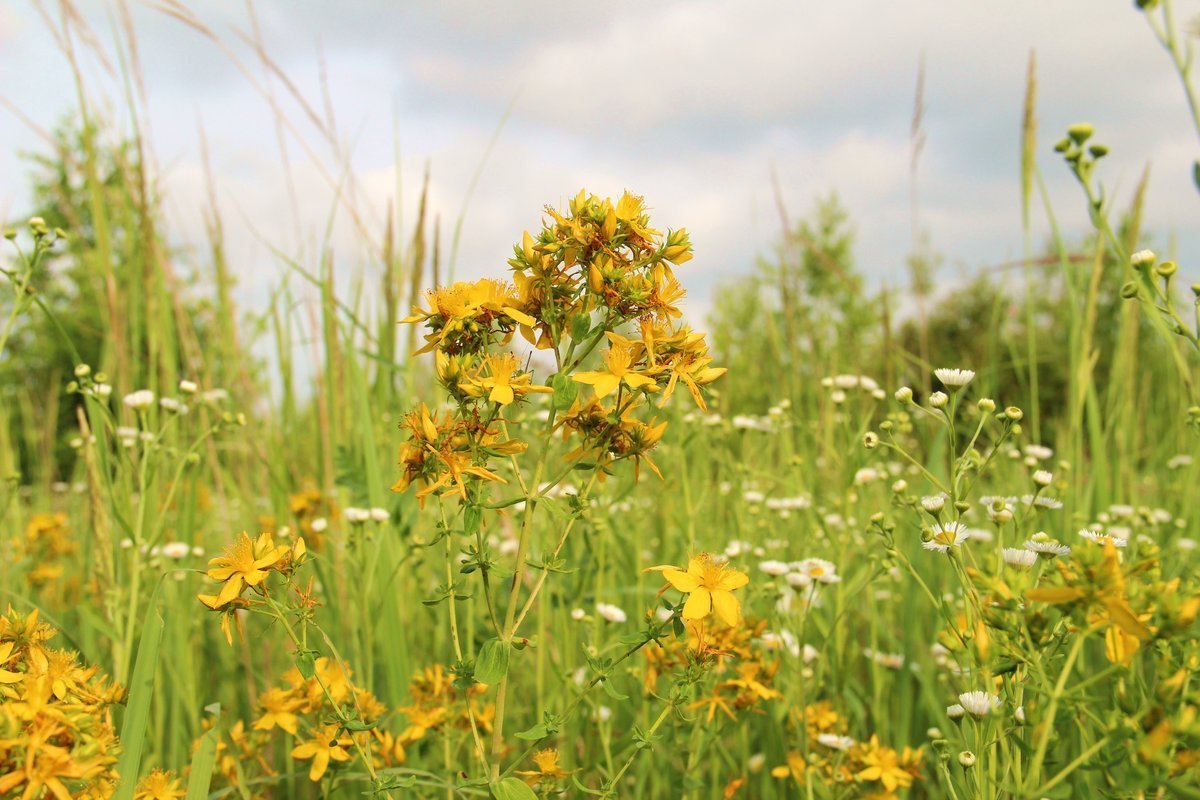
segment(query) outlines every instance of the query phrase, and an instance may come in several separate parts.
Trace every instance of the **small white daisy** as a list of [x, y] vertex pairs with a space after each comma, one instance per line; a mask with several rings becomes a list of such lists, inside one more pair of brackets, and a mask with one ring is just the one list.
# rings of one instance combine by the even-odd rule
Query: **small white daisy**
[[1003, 555], [1004, 560], [1008, 565], [1022, 569], [1029, 569], [1036, 563], [1038, 556], [1037, 552], [1028, 549], [1014, 548], [1003, 548]]
[[954, 521], [934, 523], [932, 527], [932, 538], [922, 544], [926, 550], [941, 552], [947, 552], [951, 546], [957, 547], [969, 537], [968, 528], [960, 522]]
[[975, 717], [984, 717], [1001, 706], [1000, 698], [985, 691], [972, 691], [960, 694], [958, 700], [963, 709]]
[[609, 622], [616, 623], [624, 623], [627, 619], [627, 615], [622, 609], [615, 605], [606, 603], [596, 603], [596, 612], [604, 619]]
[[935, 376], [949, 389], [958, 389], [967, 385], [975, 376], [975, 372], [970, 370], [942, 368], [935, 370]]

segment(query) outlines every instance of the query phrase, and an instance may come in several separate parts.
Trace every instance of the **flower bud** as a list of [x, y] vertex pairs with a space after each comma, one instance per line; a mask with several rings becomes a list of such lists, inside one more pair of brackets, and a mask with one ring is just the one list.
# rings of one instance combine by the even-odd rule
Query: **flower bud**
[[1023, 418], [1023, 414], [1022, 410], [1014, 406], [1006, 407], [1004, 414], [1009, 420], [1018, 421]]
[[1138, 294], [1138, 287], [1136, 283], [1132, 281], [1127, 282], [1121, 287], [1120, 294], [1122, 298], [1127, 300], [1136, 298]]
[[944, 408], [948, 403], [949, 399], [948, 395], [941, 391], [930, 394], [929, 401], [930, 406], [936, 409]]
[[1067, 132], [1069, 139], [1077, 144], [1081, 145], [1094, 134], [1094, 127], [1089, 123], [1077, 123], [1068, 127]]
[[977, 760], [976, 756], [970, 751], [963, 751], [959, 753], [958, 758], [959, 763], [965, 768], [971, 768], [976, 764]]
[[904, 386], [897, 390], [894, 395], [895, 399], [902, 404], [907, 404], [913, 402], [913, 391], [910, 387]]
[[1138, 270], [1153, 266], [1157, 259], [1155, 253], [1147, 248], [1136, 252], [1131, 255], [1130, 260], [1131, 267]]
[[990, 414], [995, 411], [996, 406], [995, 401], [989, 398], [981, 398], [977, 403], [977, 408], [984, 413]]
[[1157, 266], [1156, 269], [1157, 274], [1163, 277], [1169, 277], [1175, 274], [1177, 270], [1177, 264], [1172, 261], [1164, 261]]

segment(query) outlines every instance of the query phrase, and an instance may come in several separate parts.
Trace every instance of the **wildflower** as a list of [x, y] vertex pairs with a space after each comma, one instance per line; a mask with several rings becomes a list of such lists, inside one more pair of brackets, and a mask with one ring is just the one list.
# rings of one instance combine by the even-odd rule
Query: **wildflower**
[[937, 522], [932, 525], [930, 539], [923, 543], [923, 549], [940, 552], [946, 552], [952, 547], [959, 547], [968, 537], [968, 528], [960, 522], [951, 521], [945, 523]]
[[270, 568], [282, 559], [288, 552], [287, 548], [275, 545], [270, 533], [262, 533], [257, 540], [252, 540], [245, 532], [226, 549], [225, 555], [209, 560], [208, 577], [224, 584], [217, 596], [199, 595], [199, 599], [212, 609], [219, 609], [239, 596], [245, 586], [258, 586], [267, 576]]
[[154, 404], [155, 396], [153, 392], [149, 390], [139, 390], [126, 395], [123, 401], [126, 406], [136, 411], [143, 411], [148, 409]]
[[965, 387], [975, 376], [975, 372], [970, 370], [941, 368], [935, 370], [935, 375], [942, 384], [953, 391]]
[[489, 401], [504, 406], [529, 393], [549, 393], [553, 391], [551, 387], [532, 384], [532, 375], [528, 373], [517, 373], [521, 363], [516, 356], [510, 353], [496, 354], [484, 356], [479, 374], [471, 379], [463, 388], [469, 395], [478, 396], [486, 393]]
[[789, 564], [776, 560], [768, 560], [759, 563], [759, 569], [768, 575], [776, 577], [786, 574], [789, 570]]
[[902, 404], [907, 404], [913, 402], [913, 391], [910, 387], [904, 386], [897, 390], [894, 394], [895, 399]]
[[179, 392], [186, 394], [195, 394], [198, 389], [197, 383], [189, 380], [181, 380], [179, 383]]
[[1084, 529], [1079, 531], [1079, 535], [1084, 538], [1101, 545], [1110, 544], [1115, 547], [1122, 548], [1128, 546], [1128, 540], [1112, 534], [1096, 531]]
[[293, 693], [277, 687], [272, 687], [260, 695], [258, 701], [264, 713], [253, 725], [254, 730], [268, 731], [278, 727], [293, 735], [297, 732], [298, 717], [295, 712], [302, 706], [302, 700], [293, 696]]
[[350, 755], [346, 748], [352, 746], [352, 740], [340, 734], [339, 725], [325, 725], [315, 730], [310, 739], [296, 746], [291, 752], [291, 756], [298, 760], [313, 760], [308, 774], [312, 782], [318, 782], [326, 771], [331, 760], [342, 762], [350, 760]]
[[627, 621], [627, 615], [622, 609], [615, 605], [606, 603], [597, 603], [596, 608], [597, 613], [605, 620], [612, 623], [623, 623]]
[[879, 781], [888, 792], [893, 792], [898, 788], [906, 788], [912, 785], [914, 779], [916, 767], [920, 757], [920, 751], [915, 751], [905, 748], [902, 755], [893, 749], [879, 744], [877, 736], [872, 735], [870, 741], [859, 746], [862, 751], [861, 762], [867, 766], [855, 776], [861, 781]]
[[179, 780], [169, 771], [160, 769], [154, 769], [138, 783], [133, 796], [133, 800], [176, 800], [185, 796], [186, 792], [181, 788]]
[[996, 696], [983, 691], [972, 691], [959, 694], [959, 702], [965, 711], [976, 717], [983, 717], [1000, 707], [1000, 699]]
[[582, 621], [586, 616], [586, 611], [582, 608], [577, 607], [572, 610], [570, 614], [571, 618], [576, 621]]
[[559, 764], [559, 751], [553, 747], [536, 751], [531, 757], [537, 769], [533, 770], [516, 770], [515, 774], [523, 776], [528, 784], [534, 785], [543, 782], [556, 780], [571, 775], [575, 770], [569, 771], [563, 770]]
[[939, 409], [943, 408], [949, 403], [949, 398], [946, 393], [938, 391], [931, 394], [929, 398], [929, 404], [932, 408]]
[[1022, 545], [1026, 549], [1042, 555], [1052, 557], [1065, 555], [1071, 553], [1071, 548], [1052, 539], [1049, 535], [1044, 532], [1037, 532], [1028, 540]]
[[839, 750], [847, 750], [855, 745], [855, 740], [848, 736], [840, 736], [835, 734], [823, 733], [817, 736], [817, 742], [824, 746]]
[[162, 555], [168, 558], [178, 560], [186, 557], [190, 554], [191, 549], [186, 543], [180, 542], [170, 542], [163, 545], [161, 551]]
[[791, 568], [800, 574], [804, 575], [813, 581], [828, 584], [841, 582], [841, 577], [837, 575], [835, 565], [828, 561], [816, 558], [808, 558], [792, 564]]
[[1154, 265], [1156, 261], [1156, 254], [1148, 248], [1134, 252], [1130, 257], [1130, 264], [1136, 270], [1140, 270]]
[[965, 750], [959, 753], [958, 758], [959, 763], [965, 768], [973, 767], [976, 764], [977, 760], [976, 756], [971, 751]]
[[877, 447], [879, 443], [879, 435], [872, 431], [868, 431], [863, 437], [863, 444], [866, 449], [873, 449]]
[[1022, 569], [1029, 569], [1037, 562], [1037, 552], [1028, 549], [1010, 548], [1004, 548], [1002, 553], [1004, 561], [1009, 565]]
[[634, 357], [634, 343], [616, 334], [609, 332], [610, 347], [605, 358], [607, 369], [599, 371], [587, 371], [576, 373], [573, 377], [574, 381], [592, 385], [598, 398], [603, 398], [614, 391], [623, 383], [633, 389], [644, 388], [655, 384], [654, 378], [633, 369]]
[[1053, 481], [1053, 474], [1045, 470], [1038, 470], [1033, 473], [1032, 478], [1033, 482], [1039, 486], [1044, 487], [1049, 486]]
[[374, 507], [369, 510], [370, 518], [374, 521], [380, 523], [385, 523], [389, 521], [391, 517], [390, 513], [386, 508]]
[[1045, 446], [1034, 444], [1029, 444], [1024, 447], [1024, 452], [1026, 456], [1033, 458], [1039, 461], [1047, 460], [1053, 457], [1053, 450]]
[[953, 719], [958, 719], [962, 717], [966, 714], [966, 710], [962, 704], [956, 703], [946, 707], [947, 716]]
[[922, 497], [921, 502], [923, 508], [928, 512], [932, 514], [936, 514], [942, 511], [945, 505], [945, 495], [935, 495], [931, 496]]
[[731, 592], [749, 583], [749, 577], [740, 571], [715, 562], [705, 553], [690, 560], [686, 571], [669, 565], [650, 568], [646, 571], [660, 571], [673, 587], [689, 596], [684, 606], [682, 616], [685, 621], [705, 618], [715, 609], [718, 616], [730, 626], [736, 625], [740, 616], [740, 603]]

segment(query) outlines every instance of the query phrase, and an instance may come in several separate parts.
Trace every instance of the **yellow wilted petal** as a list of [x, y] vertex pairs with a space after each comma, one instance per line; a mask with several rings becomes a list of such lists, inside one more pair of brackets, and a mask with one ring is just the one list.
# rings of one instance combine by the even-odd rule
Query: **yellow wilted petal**
[[1029, 590], [1026, 594], [1027, 599], [1036, 602], [1044, 602], [1054, 604], [1070, 602], [1080, 599], [1084, 596], [1084, 592], [1076, 587], [1040, 587]]

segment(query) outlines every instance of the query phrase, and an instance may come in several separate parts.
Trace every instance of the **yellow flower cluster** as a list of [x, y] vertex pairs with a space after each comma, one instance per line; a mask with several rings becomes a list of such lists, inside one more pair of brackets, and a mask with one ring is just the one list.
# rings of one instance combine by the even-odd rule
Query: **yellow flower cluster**
[[18, 540], [18, 557], [29, 562], [30, 567], [26, 574], [26, 580], [34, 589], [42, 589], [59, 581], [64, 573], [63, 561], [76, 552], [76, 545], [68, 536], [67, 515], [61, 512], [51, 513], [39, 513], [32, 515], [26, 525], [23, 537]]
[[475, 684], [465, 691], [455, 684], [454, 678], [439, 663], [425, 668], [414, 677], [409, 687], [412, 703], [399, 709], [408, 722], [407, 727], [396, 737], [397, 747], [409, 747], [429, 734], [447, 728], [469, 730], [472, 716], [480, 732], [490, 732], [495, 714], [494, 703], [477, 700], [487, 689], [483, 684]]
[[113, 684], [94, 667], [82, 667], [74, 653], [46, 646], [58, 631], [39, 620], [37, 610], [24, 617], [10, 608], [0, 619], [0, 797], [40, 798], [44, 797], [94, 799], [111, 797], [117, 776], [114, 770], [119, 744], [112, 724], [110, 707], [122, 699], [124, 691]]
[[786, 764], [775, 767], [770, 774], [777, 779], [792, 779], [802, 788], [810, 779], [829, 788], [859, 784], [868, 797], [878, 800], [895, 800], [896, 790], [911, 787], [915, 781], [921, 779], [920, 766], [924, 749], [904, 747], [901, 751], [882, 744], [875, 734], [866, 741], [856, 741], [846, 736], [846, 722], [828, 701], [820, 701], [804, 708], [802, 712], [793, 714], [795, 721], [803, 726], [804, 735], [808, 737], [808, 755], [793, 750], [787, 754]]
[[229, 626], [231, 617], [236, 621], [235, 610], [249, 606], [251, 601], [243, 596], [247, 588], [261, 595], [265, 595], [264, 582], [272, 571], [288, 575], [305, 560], [307, 554], [305, 540], [299, 536], [291, 547], [275, 544], [272, 534], [263, 531], [255, 540], [243, 532], [221, 555], [210, 560], [207, 576], [221, 585], [219, 590], [215, 595], [199, 594], [198, 599], [208, 608], [223, 612], [222, 629], [227, 639], [232, 645], [232, 633]]
[[[660, 407], [682, 382], [700, 408], [707, 408], [700, 389], [726, 372], [712, 366], [704, 335], [678, 324], [683, 293], [672, 268], [691, 259], [691, 243], [684, 229], [664, 234], [651, 228], [642, 199], [627, 192], [617, 202], [581, 192], [572, 199], [567, 215], [548, 207], [549, 221], [536, 237], [526, 232], [508, 263], [513, 270], [513, 285], [488, 278], [430, 290], [427, 309], [418, 308], [402, 322], [423, 324], [428, 330], [421, 352], [435, 351], [438, 380], [459, 406], [439, 420], [423, 407], [407, 416], [402, 427], [411, 433], [398, 458], [404, 474], [392, 489], [399, 492], [418, 482], [420, 499], [440, 489], [466, 499], [469, 480], [501, 481], [488, 464], [489, 457], [513, 455], [526, 449], [522, 443], [504, 439], [499, 430], [504, 408], [532, 394], [555, 393], [555, 410], [566, 412], [557, 426], [566, 438], [577, 435], [581, 443], [566, 457], [590, 460], [601, 470], [617, 460], [632, 459], [639, 474], [642, 463], [659, 472], [647, 455], [660, 441], [667, 423], [637, 419], [633, 413], [648, 395], [660, 395]], [[538, 383], [519, 357], [506, 349], [517, 331], [539, 350], [552, 351], [557, 372], [548, 384]], [[580, 370], [583, 361], [603, 342], [608, 344], [601, 370]], [[628, 339], [616, 330], [636, 321], [641, 338]], [[593, 386], [592, 399], [578, 397], [578, 384]]]

